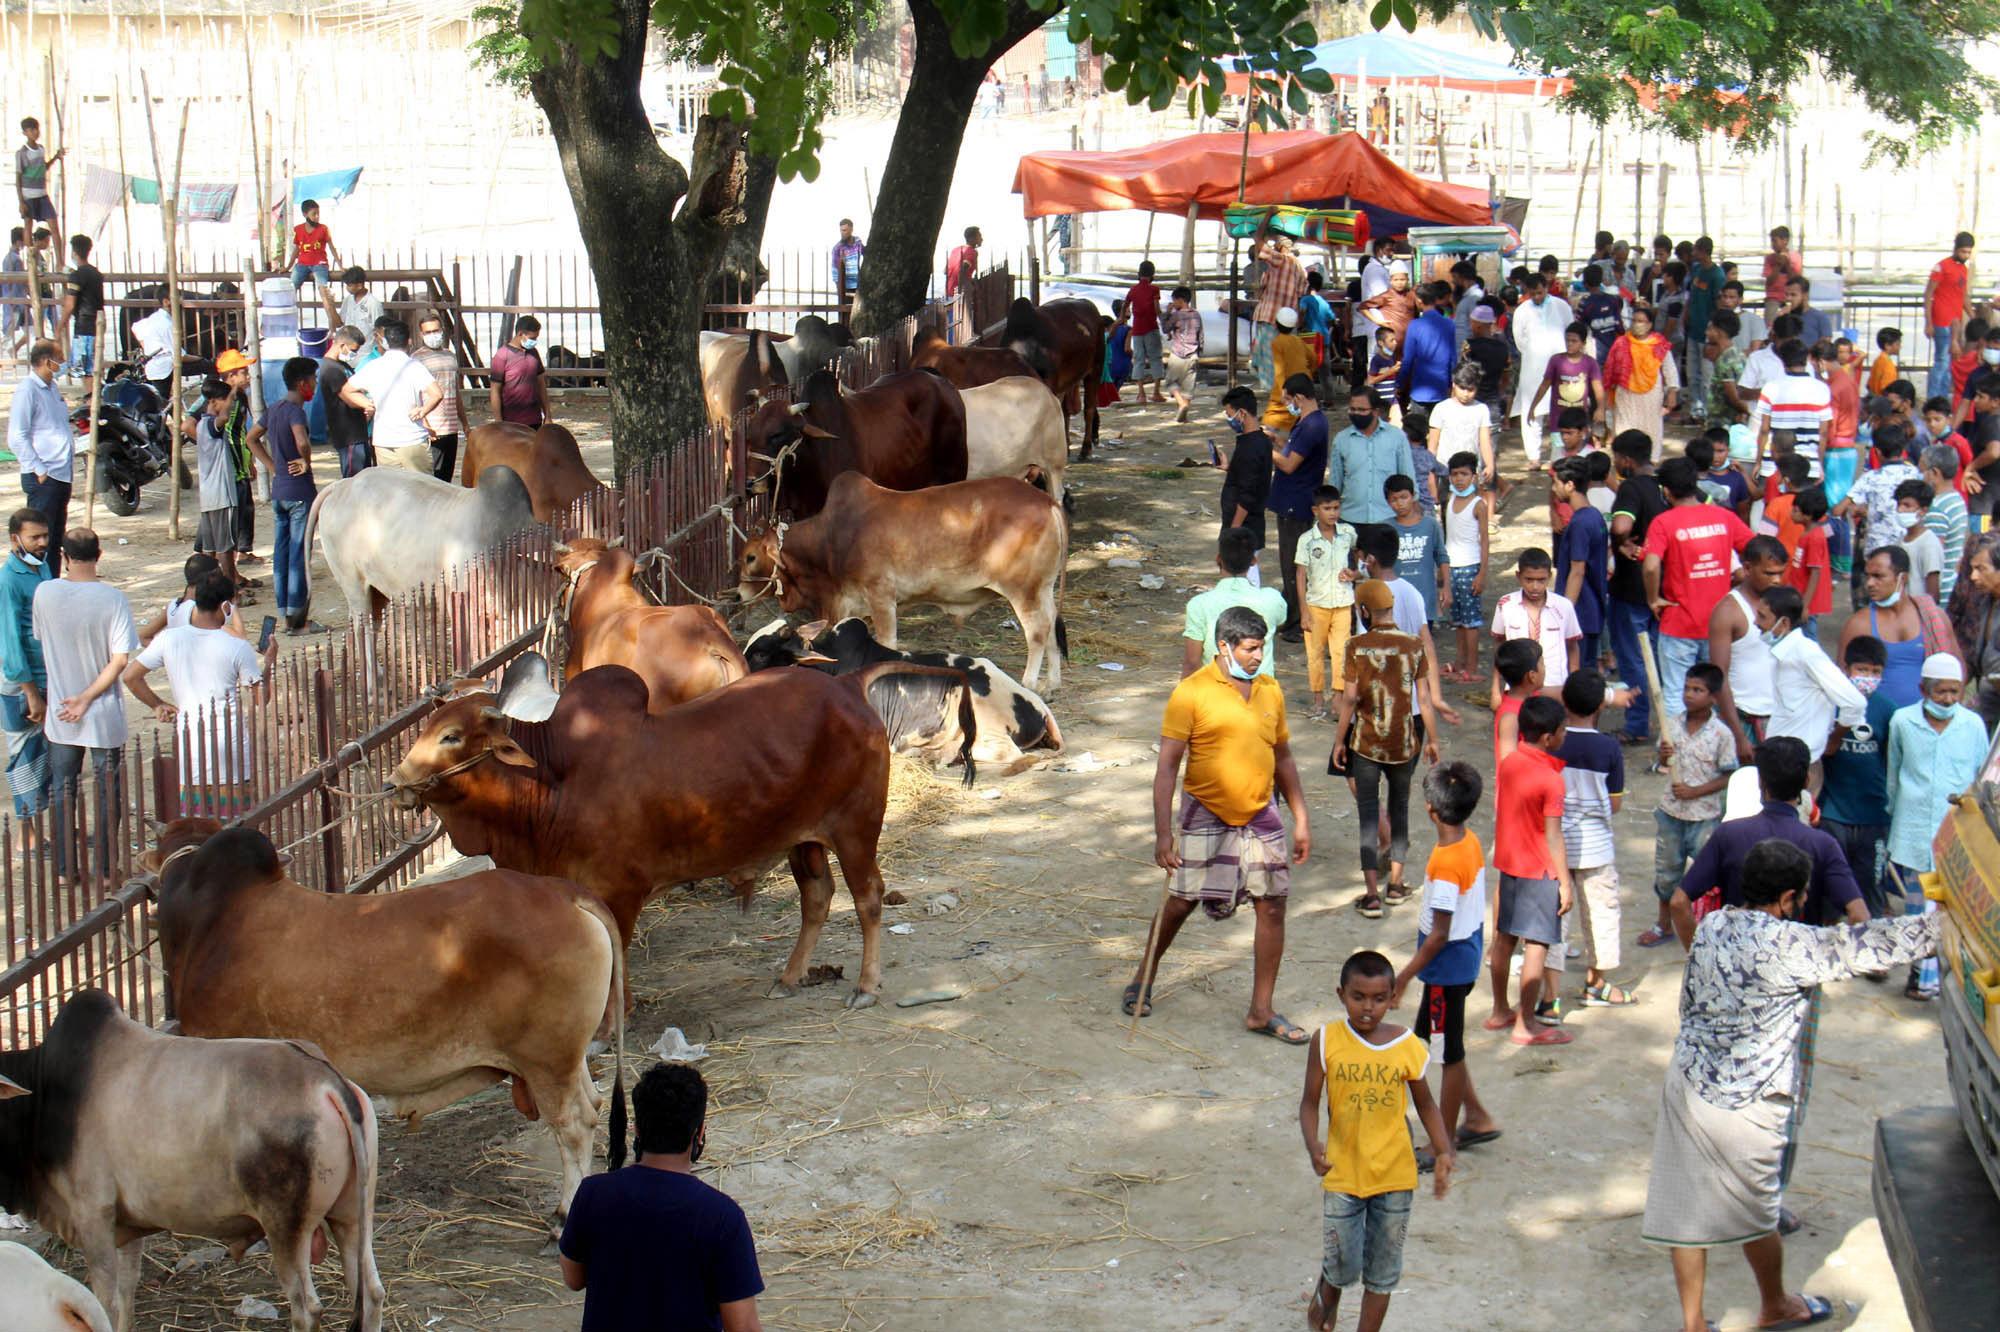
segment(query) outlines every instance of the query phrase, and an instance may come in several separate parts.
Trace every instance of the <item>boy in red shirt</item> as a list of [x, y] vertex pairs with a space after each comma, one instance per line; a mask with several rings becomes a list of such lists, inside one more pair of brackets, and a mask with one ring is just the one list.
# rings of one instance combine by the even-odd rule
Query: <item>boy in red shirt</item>
[[328, 253], [336, 264], [340, 263], [338, 252], [331, 240], [330, 231], [320, 220], [320, 207], [316, 201], [308, 199], [300, 206], [304, 220], [293, 228], [293, 254], [291, 266], [291, 279], [296, 293], [309, 278], [314, 282], [317, 290], [324, 290], [329, 283]]
[[[1573, 895], [1562, 828], [1565, 793], [1561, 761], [1553, 757], [1567, 729], [1563, 705], [1555, 699], [1537, 696], [1523, 701], [1518, 716], [1519, 745], [1499, 763], [1496, 779], [1494, 866], [1500, 873], [1496, 931], [1489, 965], [1495, 1007], [1483, 1027], [1491, 1032], [1512, 1028], [1511, 1040], [1520, 1045], [1559, 1045], [1571, 1042], [1571, 1034], [1535, 1019], [1537, 1000], [1542, 994], [1549, 948], [1562, 946], [1562, 918], [1571, 908]], [[1516, 942], [1524, 945], [1519, 1004], [1508, 1005], [1508, 974]]]
[[1794, 497], [1792, 515], [1800, 524], [1798, 541], [1791, 551], [1791, 558], [1786, 574], [1786, 583], [1800, 592], [1804, 605], [1806, 618], [1802, 625], [1810, 636], [1815, 633], [1814, 617], [1832, 610], [1832, 577], [1830, 547], [1825, 521], [1828, 509], [1824, 487], [1810, 485]]
[[1151, 261], [1142, 261], [1138, 269], [1139, 281], [1129, 288], [1126, 297], [1126, 309], [1130, 317], [1130, 347], [1132, 359], [1131, 380], [1138, 385], [1139, 403], [1165, 403], [1163, 382], [1165, 374], [1162, 336], [1159, 323], [1160, 291], [1153, 281], [1155, 268]]
[[1669, 510], [1652, 520], [1644, 545], [1643, 581], [1650, 606], [1659, 620], [1660, 669], [1663, 698], [1670, 716], [1679, 716], [1687, 670], [1706, 655], [1710, 615], [1731, 586], [1731, 556], [1751, 540], [1753, 532], [1729, 509], [1703, 502], [1697, 463], [1683, 455], [1664, 462], [1655, 473], [1670, 502]]
[[1964, 477], [1970, 466], [1973, 454], [1969, 443], [1963, 434], [1952, 427], [1952, 405], [1950, 399], [1939, 396], [1927, 399], [1922, 406], [1923, 419], [1931, 435], [1933, 445], [1942, 445], [1952, 448], [1959, 456], [1959, 468], [1952, 486], [1963, 499], [1965, 494]]

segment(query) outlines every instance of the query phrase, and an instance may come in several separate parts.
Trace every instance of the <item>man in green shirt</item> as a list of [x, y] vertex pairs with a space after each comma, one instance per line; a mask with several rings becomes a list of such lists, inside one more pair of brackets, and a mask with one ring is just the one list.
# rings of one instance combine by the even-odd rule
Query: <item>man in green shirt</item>
[[1213, 588], [1190, 599], [1186, 609], [1181, 676], [1186, 678], [1215, 657], [1216, 623], [1224, 611], [1237, 605], [1253, 609], [1263, 617], [1270, 632], [1258, 675], [1274, 676], [1271, 647], [1287, 612], [1284, 596], [1276, 587], [1257, 587], [1246, 577], [1256, 561], [1257, 540], [1247, 529], [1239, 527], [1223, 531], [1218, 541], [1217, 563], [1224, 576]]

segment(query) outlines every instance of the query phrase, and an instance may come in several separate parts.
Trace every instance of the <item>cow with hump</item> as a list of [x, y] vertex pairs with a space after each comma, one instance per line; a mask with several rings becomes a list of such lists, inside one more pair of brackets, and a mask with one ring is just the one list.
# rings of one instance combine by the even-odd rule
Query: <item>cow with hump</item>
[[776, 514], [803, 519], [820, 512], [837, 477], [856, 472], [891, 490], [912, 490], [966, 480], [968, 464], [966, 407], [957, 389], [940, 376], [923, 370], [887, 374], [864, 389], [847, 393], [830, 371], [819, 371], [808, 377], [793, 404], [769, 400], [756, 409], [744, 431], [751, 459], [750, 489], [753, 494], [771, 493]]
[[[171, 1010], [183, 1034], [199, 1037], [268, 1037], [311, 1041], [345, 1075], [414, 1127], [421, 1117], [510, 1078], [516, 1107], [530, 1119], [545, 1118], [556, 1140], [562, 1175], [552, 1234], [557, 1235], [589, 1162], [601, 1100], [586, 1063], [587, 1046], [602, 1027], [623, 1056], [623, 952], [616, 922], [600, 901], [571, 882], [497, 869], [377, 895], [314, 891], [290, 879], [270, 838], [251, 828], [226, 829], [210, 818], [183, 818], [161, 826], [157, 845], [141, 862], [155, 871], [158, 930]], [[609, 1157], [614, 1168], [622, 1162], [625, 1140], [621, 1057], [614, 1073]]]
[[640, 674], [649, 687], [650, 710], [656, 713], [725, 686], [747, 674], [749, 669], [723, 618], [709, 606], [663, 606], [650, 601], [634, 582], [638, 564], [617, 537], [608, 542], [594, 538], [580, 538], [568, 543], [556, 542], [557, 566], [568, 582], [564, 619], [567, 647], [562, 667], [566, 678], [606, 664], [625, 666]]
[[511, 668], [500, 694], [476, 693], [443, 702], [389, 778], [402, 806], [429, 805], [462, 855], [488, 854], [501, 867], [570, 878], [598, 896], [611, 911], [628, 946], [641, 908], [657, 893], [707, 877], [726, 877], [745, 904], [759, 876], [786, 859], [803, 899], [800, 936], [772, 993], [788, 996], [801, 984], [836, 889], [827, 854], [838, 858], [864, 936], [861, 973], [850, 1007], [872, 1005], [880, 989], [882, 880], [877, 855], [889, 781], [889, 745], [883, 725], [856, 688], [806, 670], [764, 673], [651, 716], [646, 681], [622, 665], [587, 669], [553, 697], [540, 658], [528, 653]]
[[331, 1239], [341, 1257], [356, 1330], [379, 1332], [384, 1294], [371, 1248], [378, 1143], [367, 1096], [308, 1044], [273, 1040], [198, 1040], [162, 1034], [134, 1022], [101, 990], [83, 990], [67, 1000], [39, 1047], [0, 1053], [0, 1209], [26, 1214], [85, 1256], [91, 1288], [120, 1332], [131, 1330], [145, 1237], [162, 1230], [222, 1240], [237, 1258], [259, 1239], [267, 1239], [295, 1332], [320, 1329], [322, 1308], [310, 1274]]
[[461, 463], [461, 483], [468, 488], [476, 488], [480, 477], [490, 466], [506, 467], [516, 473], [528, 490], [533, 518], [541, 523], [568, 509], [582, 495], [604, 487], [583, 461], [575, 437], [567, 428], [553, 423], [534, 428], [507, 421], [488, 421], [468, 431]]
[[10, 1332], [111, 1332], [110, 1320], [100, 1301], [82, 1284], [54, 1269], [33, 1250], [16, 1242], [0, 1241], [0, 1327]]
[[1008, 603], [1028, 643], [1025, 685], [1034, 688], [1046, 659], [1051, 691], [1059, 687], [1066, 645], [1060, 603], [1068, 550], [1067, 526], [1060, 506], [1046, 494], [1013, 478], [989, 478], [905, 493], [884, 489], [851, 472], [836, 479], [824, 510], [812, 519], [760, 529], [746, 542], [739, 558], [739, 596], [746, 602], [775, 594], [782, 610], [834, 620], [865, 614], [883, 646], [896, 647], [898, 607], [908, 604], [936, 605], [962, 624], [970, 614], [997, 599]]

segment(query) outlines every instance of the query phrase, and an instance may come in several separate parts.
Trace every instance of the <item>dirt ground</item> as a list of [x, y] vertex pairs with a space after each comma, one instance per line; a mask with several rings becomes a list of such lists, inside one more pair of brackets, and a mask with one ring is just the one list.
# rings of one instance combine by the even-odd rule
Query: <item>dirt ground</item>
[[[883, 1006], [848, 1013], [844, 980], [781, 1001], [764, 998], [799, 923], [790, 880], [768, 878], [744, 915], [712, 884], [654, 904], [632, 953], [634, 1057], [670, 1025], [706, 1046], [714, 1103], [704, 1176], [743, 1203], [760, 1244], [766, 1326], [791, 1330], [1031, 1328], [1058, 1310], [1068, 1328], [1293, 1326], [1320, 1255], [1319, 1188], [1302, 1154], [1295, 1115], [1304, 1054], [1241, 1030], [1250, 972], [1250, 917], [1192, 922], [1162, 968], [1156, 1013], [1132, 1034], [1116, 1006], [1161, 889], [1150, 859], [1149, 789], [1160, 710], [1177, 674], [1182, 603], [1211, 580], [1218, 473], [1173, 465], [1224, 431], [1218, 420], [1175, 427], [1159, 407], [1108, 412], [1104, 449], [1070, 473], [1077, 495], [1065, 610], [1073, 656], [1055, 704], [1070, 750], [1051, 767], [961, 790], [948, 780], [900, 768], [884, 858], [894, 906]], [[1679, 950], [1630, 946], [1651, 917], [1652, 810], [1662, 779], [1636, 772], [1619, 823], [1627, 957], [1616, 978], [1642, 995], [1635, 1009], [1575, 1013], [1576, 1043], [1551, 1054], [1470, 1032], [1472, 1075], [1506, 1136], [1465, 1154], [1450, 1198], [1419, 1195], [1392, 1317], [1397, 1326], [1547, 1328], [1573, 1316], [1610, 1332], [1674, 1326], [1667, 1259], [1638, 1240], [1657, 1094], [1675, 1026]], [[576, 1326], [578, 1307], [539, 1248], [555, 1163], [548, 1137], [491, 1092], [432, 1117], [417, 1134], [384, 1125], [377, 1238], [392, 1327], [547, 1332]], [[1787, 1245], [1790, 1283], [1848, 1302], [1847, 1326], [1881, 1332], [1908, 1327], [1870, 1203], [1868, 1172], [1876, 1116], [1947, 1099], [1936, 1020], [1890, 988], [1850, 983], [1830, 990], [1804, 1153], [1788, 1199], [1807, 1227]], [[1304, 1024], [1337, 1017], [1337, 965], [1362, 946], [1406, 958], [1415, 946], [1414, 908], [1362, 920], [1353, 801], [1323, 770], [1331, 729], [1304, 721], [1297, 648], [1278, 651], [1314, 821], [1313, 858], [1295, 877], [1279, 1008]], [[268, 1326], [232, 1313], [243, 1295], [278, 1300], [267, 1259], [172, 1269], [201, 1242], [155, 1242], [139, 1325], [170, 1330]], [[105, 521], [107, 574], [147, 606], [171, 595], [184, 548], [161, 537], [164, 492], [153, 487], [141, 516]], [[915, 643], [978, 649], [1017, 669], [1025, 648], [996, 608], [959, 631], [931, 613], [904, 621]], [[1755, 1322], [1754, 1290], [1739, 1258], [1723, 1253], [1712, 1268], [1710, 1314], [1727, 1330]], [[1515, 498], [1495, 541], [1497, 565], [1546, 538], [1544, 507]], [[1489, 712], [1469, 698], [1444, 747], [1490, 773]], [[857, 972], [860, 944], [843, 896], [816, 959]], [[332, 1264], [319, 1274], [330, 1322], [344, 1320], [347, 1295]], [[937, 987], [966, 990], [957, 1001], [905, 1009], [892, 1001]], [[606, 471], [605, 430], [583, 422], [586, 456]]]

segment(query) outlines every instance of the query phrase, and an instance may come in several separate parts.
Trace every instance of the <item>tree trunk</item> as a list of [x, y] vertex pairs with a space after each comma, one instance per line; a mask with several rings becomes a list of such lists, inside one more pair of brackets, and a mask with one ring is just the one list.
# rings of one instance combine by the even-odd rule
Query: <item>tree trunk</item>
[[[748, 157], [744, 205], [744, 222], [732, 230], [725, 247], [719, 271], [710, 287], [710, 301], [717, 304], [732, 304], [753, 302], [770, 278], [761, 256], [765, 228], [778, 174], [776, 157], [753, 153]], [[747, 323], [746, 319], [732, 318], [726, 322], [733, 325]]]
[[702, 306], [731, 229], [742, 221], [745, 170], [741, 126], [712, 117], [701, 118], [688, 168], [667, 155], [655, 139], [638, 93], [648, 30], [647, 0], [616, 0], [621, 31], [619, 54], [584, 63], [568, 50], [531, 77], [531, 92], [549, 120], [599, 293], [608, 374], [615, 467], [620, 474], [651, 456], [669, 453], [707, 424], [699, 367], [698, 340]]
[[1009, 0], [1006, 29], [984, 52], [963, 60], [953, 53], [949, 26], [933, 0], [909, 0], [916, 41], [912, 73], [881, 180], [878, 205], [872, 218], [853, 321], [857, 334], [873, 333], [920, 308], [925, 301], [936, 247], [963, 138], [982, 80], [993, 62], [1062, 8], [1037, 13], [1023, 0]]

